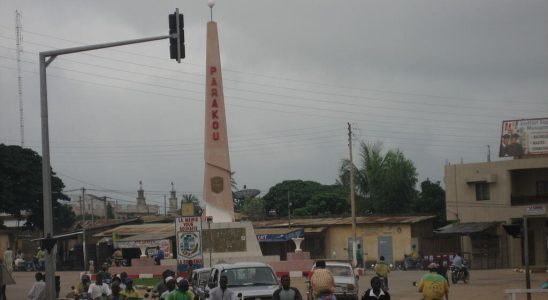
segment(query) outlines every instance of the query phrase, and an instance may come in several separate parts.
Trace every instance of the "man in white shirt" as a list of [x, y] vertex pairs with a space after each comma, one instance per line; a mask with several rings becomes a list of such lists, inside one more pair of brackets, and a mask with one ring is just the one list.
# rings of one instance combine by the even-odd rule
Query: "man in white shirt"
[[96, 274], [96, 282], [91, 284], [89, 287], [88, 292], [91, 300], [92, 299], [104, 299], [100, 297], [107, 296], [111, 296], [112, 292], [107, 284], [102, 282], [102, 278], [100, 274]]
[[38, 272], [35, 276], [36, 281], [31, 289], [27, 295], [28, 298], [32, 300], [46, 300], [46, 284], [44, 280], [44, 275], [43, 277], [42, 273]]
[[224, 274], [220, 276], [219, 282], [219, 286], [214, 288], [209, 291], [209, 300], [236, 300], [236, 294], [231, 290], [227, 288], [228, 284], [228, 280], [227, 276]]

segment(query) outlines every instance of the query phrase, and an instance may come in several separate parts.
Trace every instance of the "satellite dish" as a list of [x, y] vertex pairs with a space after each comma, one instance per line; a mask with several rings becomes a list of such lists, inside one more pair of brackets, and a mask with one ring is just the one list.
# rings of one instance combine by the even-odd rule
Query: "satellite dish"
[[239, 199], [253, 198], [254, 197], [260, 194], [260, 190], [256, 189], [245, 189], [241, 190], [234, 192], [234, 198]]

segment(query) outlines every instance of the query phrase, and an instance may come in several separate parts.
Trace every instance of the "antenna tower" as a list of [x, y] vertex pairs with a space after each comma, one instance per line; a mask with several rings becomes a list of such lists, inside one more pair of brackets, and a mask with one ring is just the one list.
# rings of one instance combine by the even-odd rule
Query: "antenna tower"
[[21, 16], [21, 12], [16, 10], [15, 13], [16, 45], [17, 63], [18, 89], [19, 105], [20, 127], [21, 147], [24, 147], [24, 123], [23, 102], [22, 86], [21, 67], [21, 53], [23, 52], [22, 43], [23, 40], [22, 35]]

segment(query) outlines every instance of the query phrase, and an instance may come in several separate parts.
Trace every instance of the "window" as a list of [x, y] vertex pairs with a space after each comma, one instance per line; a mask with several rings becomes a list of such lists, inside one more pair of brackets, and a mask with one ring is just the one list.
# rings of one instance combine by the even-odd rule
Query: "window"
[[490, 196], [489, 183], [485, 182], [480, 182], [475, 184], [476, 194], [476, 200], [480, 201], [481, 200], [489, 200], [490, 198]]
[[548, 196], [548, 181], [537, 181], [536, 184], [536, 188], [537, 196]]

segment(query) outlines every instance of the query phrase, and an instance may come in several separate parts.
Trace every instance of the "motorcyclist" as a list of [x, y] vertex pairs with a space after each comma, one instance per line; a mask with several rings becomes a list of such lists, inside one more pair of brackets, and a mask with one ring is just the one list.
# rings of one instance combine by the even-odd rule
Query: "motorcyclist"
[[413, 243], [411, 253], [407, 255], [403, 255], [405, 256], [404, 261], [405, 269], [409, 269], [413, 267], [416, 264], [420, 257], [415, 245]]
[[384, 256], [380, 256], [380, 258], [376, 265], [375, 264], [374, 270], [376, 274], [384, 283], [384, 288], [387, 292], [388, 290], [388, 274], [390, 271], [390, 269], [388, 265], [385, 261], [385, 260]]
[[454, 267], [458, 270], [463, 270], [465, 278], [469, 277], [468, 276], [468, 271], [464, 263], [464, 261], [461, 255], [461, 253], [457, 253], [453, 259], [452, 263]]
[[418, 292], [422, 293], [425, 300], [442, 300], [442, 298], [448, 299], [448, 295], [449, 289], [448, 281], [441, 275], [437, 274], [437, 270], [439, 266], [435, 263], [431, 263], [428, 267], [429, 273], [425, 274], [421, 279], [418, 285]]

